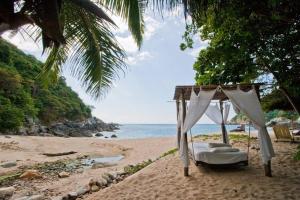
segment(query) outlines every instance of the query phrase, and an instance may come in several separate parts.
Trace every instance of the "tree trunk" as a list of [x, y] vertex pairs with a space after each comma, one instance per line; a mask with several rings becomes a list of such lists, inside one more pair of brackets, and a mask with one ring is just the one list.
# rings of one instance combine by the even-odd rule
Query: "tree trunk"
[[280, 89], [287, 98], [290, 103], [296, 112], [300, 115], [300, 102], [297, 98], [290, 94], [288, 90], [285, 87], [281, 86], [280, 85]]

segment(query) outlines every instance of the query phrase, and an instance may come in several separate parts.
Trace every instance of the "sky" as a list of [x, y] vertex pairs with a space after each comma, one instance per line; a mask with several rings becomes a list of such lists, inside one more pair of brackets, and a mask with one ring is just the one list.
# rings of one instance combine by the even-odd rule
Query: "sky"
[[[127, 28], [126, 24], [116, 17], [112, 17], [119, 27], [114, 32], [117, 39], [128, 55], [126, 62], [128, 67], [125, 71], [125, 75], [120, 74], [120, 79], [115, 81], [112, 88], [105, 97], [99, 100], [93, 100], [84, 90], [77, 79], [71, 76], [68, 70], [64, 70], [62, 75], [66, 77], [66, 81], [68, 86], [78, 93], [85, 103], [94, 107], [92, 114], [97, 117], [107, 122], [125, 123], [162, 124], [176, 123], [176, 109], [175, 102], [172, 101], [176, 85], [193, 85], [195, 82], [194, 77], [193, 64], [200, 50], [207, 46], [207, 42], [201, 41], [199, 37], [195, 38], [195, 44], [193, 49], [181, 51], [179, 46], [182, 41], [182, 36], [185, 30], [185, 20], [181, 12], [166, 14], [163, 16], [148, 11], [145, 15], [145, 23], [146, 27], [143, 44], [139, 51]], [[46, 55], [42, 55], [42, 46], [36, 44], [30, 39], [18, 34], [12, 38], [7, 34], [2, 36], [7, 39], [27, 53], [33, 55], [41, 61], [45, 61]], [[199, 123], [213, 123], [205, 116], [200, 119]], [[230, 117], [234, 116], [231, 110]], [[68, 65], [63, 68], [68, 69]]]

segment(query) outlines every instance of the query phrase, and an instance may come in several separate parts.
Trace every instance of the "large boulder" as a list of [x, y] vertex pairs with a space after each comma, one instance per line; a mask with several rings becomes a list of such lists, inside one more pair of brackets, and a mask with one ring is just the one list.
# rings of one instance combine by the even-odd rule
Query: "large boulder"
[[3, 200], [9, 200], [12, 196], [14, 194], [15, 188], [13, 187], [6, 187], [4, 188], [0, 188], [0, 199]]

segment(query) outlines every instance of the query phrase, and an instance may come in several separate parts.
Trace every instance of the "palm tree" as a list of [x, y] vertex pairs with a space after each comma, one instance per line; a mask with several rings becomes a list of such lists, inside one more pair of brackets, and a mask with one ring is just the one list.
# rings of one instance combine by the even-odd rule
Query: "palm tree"
[[143, 16], [145, 9], [149, 5], [160, 10], [166, 7], [172, 9], [183, 3], [187, 11], [188, 0], [147, 0], [97, 0], [95, 1], [87, 0], [0, 0], [0, 34], [8, 30], [17, 29], [26, 24], [35, 24], [35, 27], [29, 26], [23, 29], [36, 41], [42, 40], [43, 48], [49, 55], [45, 63], [43, 72], [40, 77], [46, 80], [52, 80], [58, 77], [63, 65], [67, 62], [71, 68], [72, 74], [80, 80], [88, 93], [97, 98], [106, 92], [111, 86], [114, 79], [118, 76], [118, 72], [126, 67], [125, 62], [125, 54], [112, 33], [111, 29], [117, 27], [112, 19], [107, 15], [105, 11], [111, 12], [123, 18], [128, 24], [129, 29], [138, 47], [141, 47], [144, 30], [144, 23]]
[[144, 27], [143, 17], [145, 2], [137, 0], [112, 1], [104, 0], [99, 0], [95, 2], [88, 0], [24, 0], [1, 0], [0, 5], [0, 34], [8, 30], [17, 29], [26, 24], [35, 24], [35, 27], [29, 26], [22, 28], [36, 41], [42, 40], [43, 48], [49, 55], [45, 63], [43, 72], [40, 77], [48, 80], [57, 78], [62, 69], [63, 64], [68, 63], [73, 74], [80, 79], [87, 92], [96, 98], [100, 97], [111, 85], [113, 80], [118, 76], [118, 72], [124, 69], [125, 65], [125, 54], [112, 33], [112, 29], [116, 27], [115, 23], [104, 11], [108, 11], [118, 15], [128, 22], [128, 26], [138, 46], [142, 44], [142, 38]]

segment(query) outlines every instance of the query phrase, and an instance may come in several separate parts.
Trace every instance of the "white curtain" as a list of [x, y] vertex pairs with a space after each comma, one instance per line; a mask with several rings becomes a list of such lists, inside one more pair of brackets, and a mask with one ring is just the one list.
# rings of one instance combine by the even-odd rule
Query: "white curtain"
[[266, 163], [271, 160], [271, 158], [275, 156], [274, 150], [271, 141], [270, 137], [267, 131], [267, 129], [265, 125], [265, 120], [263, 112], [261, 108], [259, 100], [257, 96], [255, 88], [247, 92], [242, 91], [238, 88], [237, 90], [223, 90], [227, 97], [232, 101], [234, 105], [238, 107], [240, 111], [246, 114], [253, 123], [255, 127], [258, 131], [258, 135], [260, 143], [261, 153], [262, 159], [264, 164], [268, 164]]
[[200, 91], [198, 95], [195, 93], [193, 89], [192, 90], [190, 100], [188, 108], [184, 122], [184, 124], [182, 119], [181, 122], [181, 130], [180, 151], [180, 155], [185, 167], [188, 167], [189, 163], [188, 150], [188, 146], [187, 141], [184, 140], [184, 134], [188, 132], [197, 122], [203, 115], [204, 114], [212, 99], [216, 91], [217, 90], [204, 91], [200, 89]]
[[222, 125], [222, 117], [221, 112], [217, 104], [213, 105], [209, 105], [205, 113], [207, 117], [208, 117], [215, 123], [220, 125], [221, 123]]
[[226, 103], [224, 107], [224, 116], [223, 117], [225, 125], [226, 124], [228, 120], [229, 113], [230, 109], [230, 104]]
[[[182, 112], [182, 105], [180, 101], [178, 107], [177, 122], [177, 129], [181, 128], [181, 124]], [[179, 150], [180, 144], [181, 133], [177, 131], [177, 146]]]
[[[208, 117], [215, 123], [219, 125], [221, 125], [223, 122], [224, 119], [224, 123], [225, 125], [228, 119], [230, 109], [230, 105], [229, 104], [225, 104], [223, 112], [223, 120], [222, 117], [221, 111], [217, 104], [213, 105], [209, 105], [205, 113], [207, 117]], [[225, 131], [226, 131], [225, 135], [227, 143], [229, 143], [229, 139], [225, 126]]]

